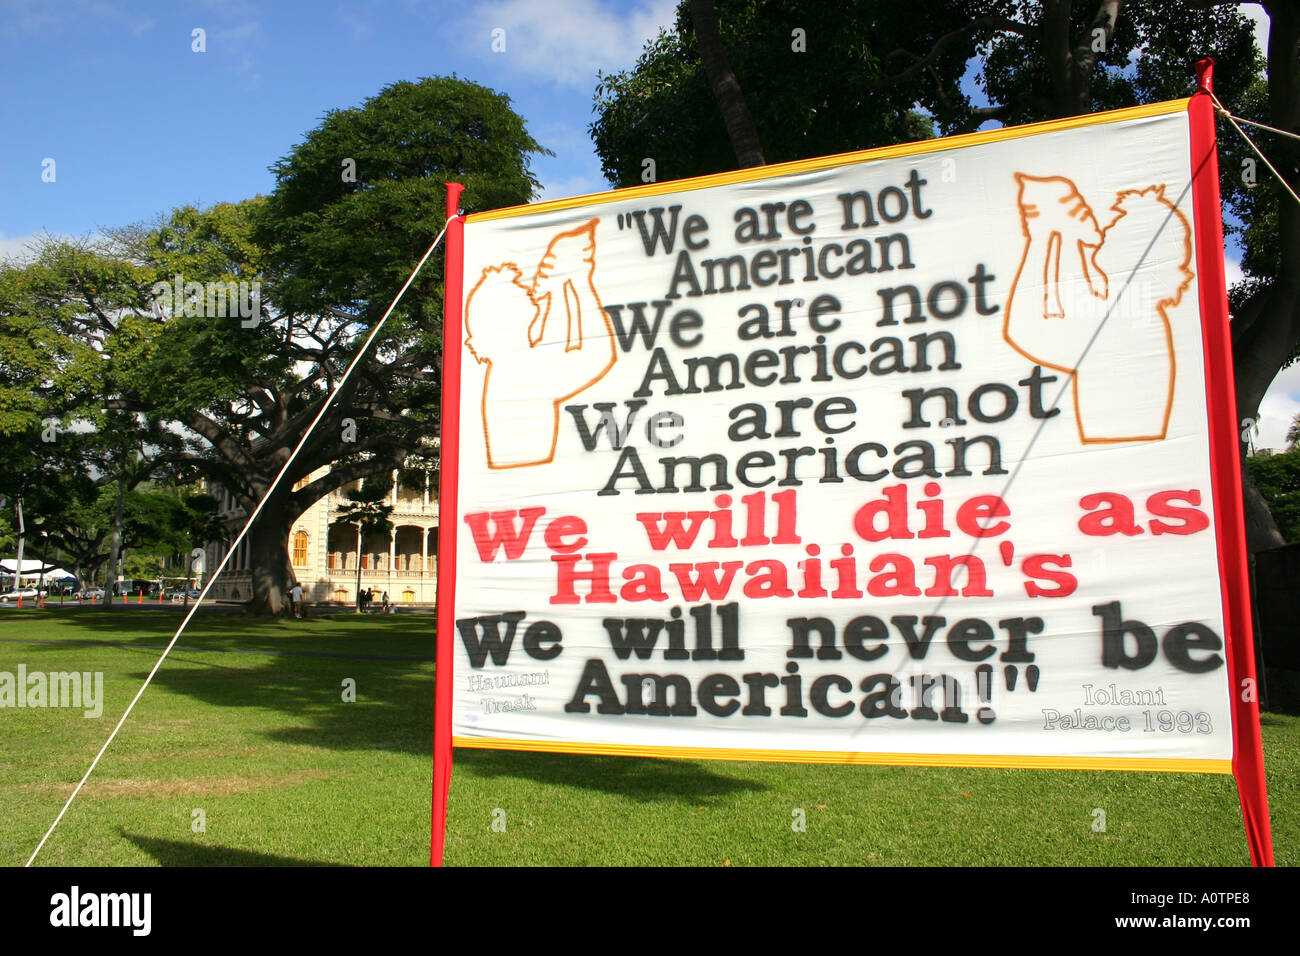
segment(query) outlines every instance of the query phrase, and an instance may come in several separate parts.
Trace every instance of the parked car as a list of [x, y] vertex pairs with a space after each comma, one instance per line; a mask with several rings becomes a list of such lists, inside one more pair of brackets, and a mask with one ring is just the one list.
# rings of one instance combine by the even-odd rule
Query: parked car
[[88, 588], [75, 593], [73, 597], [79, 600], [88, 601], [92, 600], [102, 601], [104, 596], [104, 590], [101, 588]]
[[9, 603], [18, 601], [20, 598], [24, 600], [31, 600], [38, 599], [42, 592], [35, 588], [28, 587], [24, 588], [11, 590], [0, 595], [0, 602]]
[[157, 598], [160, 588], [156, 582], [140, 579], [132, 579], [115, 582], [113, 586], [114, 594], [134, 598], [138, 598], [142, 596], [146, 598]]

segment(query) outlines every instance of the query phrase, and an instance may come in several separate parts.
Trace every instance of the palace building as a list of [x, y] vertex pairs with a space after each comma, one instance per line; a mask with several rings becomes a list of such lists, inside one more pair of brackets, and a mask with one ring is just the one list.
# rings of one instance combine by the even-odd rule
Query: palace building
[[[315, 502], [294, 522], [288, 542], [292, 567], [308, 603], [333, 602], [349, 606], [356, 602], [358, 564], [361, 570], [361, 590], [373, 589], [377, 604], [385, 590], [392, 604], [434, 604], [436, 594], [438, 531], [437, 476], [425, 480], [421, 488], [400, 483], [396, 471], [387, 504], [392, 506], [390, 533], [369, 535], [358, 548], [357, 526], [333, 525], [341, 511], [349, 505], [344, 493], [356, 484], [336, 489]], [[218, 600], [246, 600], [252, 595], [248, 540], [244, 541], [210, 593]], [[220, 515], [227, 520], [233, 540], [246, 514], [225, 490], [215, 486], [211, 491], [220, 503]], [[228, 543], [213, 542], [206, 547], [205, 568], [214, 569], [228, 549]], [[319, 475], [319, 471], [295, 484], [295, 490]]]

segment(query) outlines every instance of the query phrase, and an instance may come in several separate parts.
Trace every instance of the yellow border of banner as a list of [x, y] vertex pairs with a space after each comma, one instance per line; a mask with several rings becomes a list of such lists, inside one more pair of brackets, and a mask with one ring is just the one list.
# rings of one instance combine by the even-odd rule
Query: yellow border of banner
[[1175, 100], [1043, 122], [825, 156], [684, 179], [669, 181], [469, 214], [465, 223], [475, 223], [650, 196], [694, 190], [858, 163], [962, 148], [1064, 130], [1186, 111], [1191, 98]]
[[453, 746], [458, 748], [595, 755], [766, 762], [903, 766], [1180, 772], [1231, 774], [1231, 759], [1090, 757], [1080, 756], [948, 754], [781, 750], [656, 746], [453, 736]]

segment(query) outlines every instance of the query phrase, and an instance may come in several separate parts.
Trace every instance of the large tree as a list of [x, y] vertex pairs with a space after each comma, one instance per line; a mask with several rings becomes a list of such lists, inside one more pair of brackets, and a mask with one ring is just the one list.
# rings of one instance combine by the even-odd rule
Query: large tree
[[[933, 135], [931, 120], [914, 108], [919, 103], [938, 116], [962, 99], [959, 81], [969, 51], [949, 43], [909, 82], [884, 83], [887, 55], [901, 47], [929, 47], [970, 20], [967, 0], [928, 4], [894, 0], [829, 4], [818, 0], [716, 0], [716, 19], [727, 66], [739, 85], [759, 139], [763, 159], [769, 163], [895, 143]], [[703, 59], [690, 2], [682, 0], [673, 26], [649, 41], [632, 70], [598, 76], [595, 101], [596, 118], [590, 130], [607, 179], [618, 187], [640, 184], [646, 174], [645, 160], [654, 159], [657, 179], [674, 179], [737, 168], [737, 155], [748, 155], [747, 143], [731, 141]], [[709, 20], [705, 9], [698, 20]]]
[[107, 563], [114, 568], [121, 543], [121, 509], [111, 505], [154, 472], [160, 455], [179, 447], [180, 438], [156, 418], [108, 407], [110, 361], [84, 303], [92, 302], [101, 313], [116, 315], [137, 299], [140, 274], [133, 265], [102, 254], [102, 248], [91, 242], [62, 242], [49, 239], [38, 243], [32, 262], [5, 263], [0, 272], [0, 495], [15, 506], [21, 501], [28, 524], [41, 529], [49, 546], [67, 557], [82, 579]]
[[114, 230], [103, 248], [80, 250], [50, 241], [35, 265], [5, 273], [16, 290], [9, 313], [61, 331], [82, 350], [66, 362], [62, 377], [82, 412], [95, 406], [171, 424], [171, 439], [150, 459], [150, 473], [164, 469], [180, 482], [202, 477], [228, 490], [247, 515], [266, 502], [249, 534], [253, 589], [249, 609], [260, 614], [282, 612], [292, 571], [287, 544], [292, 523], [307, 507], [335, 488], [431, 454], [438, 423], [441, 287], [441, 260], [432, 257], [274, 492], [272, 483], [393, 297], [444, 224], [444, 181], [462, 181], [476, 204], [494, 206], [528, 202], [536, 187], [528, 157], [540, 150], [504, 96], [465, 81], [445, 78], [394, 84], [358, 108], [333, 112], [274, 168], [278, 185], [269, 197], [204, 209], [182, 208], [155, 223]]

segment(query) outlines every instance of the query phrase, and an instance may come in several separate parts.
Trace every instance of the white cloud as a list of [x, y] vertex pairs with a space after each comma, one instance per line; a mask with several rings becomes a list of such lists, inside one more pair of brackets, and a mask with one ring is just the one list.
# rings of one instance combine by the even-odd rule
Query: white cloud
[[255, 6], [247, 0], [203, 0], [202, 6], [222, 16], [234, 18], [239, 17], [246, 17], [255, 14]]
[[354, 2], [341, 3], [335, 12], [340, 23], [350, 31], [351, 40], [357, 41], [371, 37], [374, 33], [374, 26], [377, 16], [373, 0], [362, 11]]
[[34, 258], [30, 245], [46, 237], [43, 233], [35, 233], [24, 236], [10, 237], [0, 234], [0, 262], [5, 262], [9, 260], [16, 260], [16, 264], [20, 264]]
[[94, 231], [84, 235], [62, 234], [43, 231], [20, 236], [9, 237], [0, 232], [0, 264], [10, 264], [21, 266], [35, 259], [35, 248], [47, 241], [62, 241], [78, 245], [93, 245], [105, 239], [102, 233]]
[[1260, 448], [1286, 448], [1285, 436], [1295, 416], [1300, 413], [1300, 365], [1295, 365], [1281, 371], [1274, 380], [1261, 403], [1258, 415], [1260, 430], [1254, 444]]
[[1245, 5], [1241, 12], [1255, 23], [1255, 38], [1261, 52], [1266, 55], [1270, 21], [1268, 15], [1260, 4], [1253, 3]]
[[601, 175], [578, 175], [552, 181], [544, 181], [537, 197], [534, 201], [539, 202], [605, 192], [611, 188]]
[[[1286, 446], [1285, 436], [1294, 417], [1300, 413], [1300, 364], [1281, 371], [1273, 381], [1261, 402], [1257, 418], [1260, 430], [1253, 440], [1256, 448], [1282, 448]], [[1243, 275], [1239, 262], [1229, 256], [1224, 263], [1228, 287], [1241, 280]]]
[[[631, 67], [646, 41], [674, 21], [676, 0], [642, 0], [626, 14], [599, 0], [572, 0], [563, 4], [540, 4], [532, 0], [497, 0], [477, 6], [466, 20], [460, 34], [470, 52], [477, 51], [483, 59], [500, 59], [502, 66], [566, 86], [587, 90], [593, 84], [597, 70], [607, 71]], [[493, 53], [493, 30], [503, 30], [504, 51]]]
[[9, 0], [5, 4], [6, 27], [23, 34], [52, 36], [89, 21], [125, 25], [136, 38], [154, 28], [156, 22], [151, 16], [121, 9], [116, 5], [105, 0], [78, 0], [60, 5], [51, 4], [46, 0]]
[[209, 52], [224, 57], [230, 72], [242, 79], [241, 91], [248, 92], [260, 86], [261, 76], [256, 66], [256, 60], [251, 50], [262, 45], [263, 35], [260, 21], [246, 21], [235, 26], [211, 31], [207, 47]]
[[212, 31], [212, 39], [220, 43], [234, 47], [241, 46], [250, 41], [261, 38], [261, 25], [259, 21], [247, 21], [235, 26]]
[[1228, 256], [1225, 260], [1225, 272], [1227, 285], [1228, 289], [1232, 289], [1233, 285], [1243, 280], [1244, 274], [1239, 262]]

